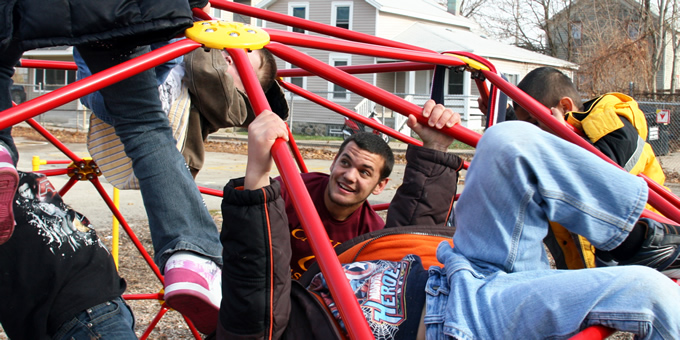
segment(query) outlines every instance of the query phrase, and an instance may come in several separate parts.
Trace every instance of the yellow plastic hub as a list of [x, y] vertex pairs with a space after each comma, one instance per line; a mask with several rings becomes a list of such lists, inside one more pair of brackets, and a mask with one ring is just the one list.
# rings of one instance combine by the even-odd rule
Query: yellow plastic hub
[[237, 22], [230, 22], [219, 20], [210, 20], [208, 21], [201, 21], [195, 22], [193, 27], [189, 28], [185, 32], [186, 37], [204, 45], [205, 47], [218, 49], [233, 48], [241, 48], [253, 50], [262, 48], [269, 43], [270, 39], [269, 34], [260, 28]]
[[471, 68], [475, 70], [480, 70], [489, 71], [489, 68], [483, 64], [470, 58], [455, 54], [451, 53], [445, 53], [445, 55], [449, 55], [454, 56], [460, 59], [464, 62]]

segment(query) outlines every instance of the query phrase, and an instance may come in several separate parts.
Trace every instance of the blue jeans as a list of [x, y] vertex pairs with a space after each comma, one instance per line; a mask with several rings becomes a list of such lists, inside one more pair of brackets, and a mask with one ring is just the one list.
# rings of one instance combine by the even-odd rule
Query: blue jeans
[[488, 129], [480, 141], [466, 177], [465, 187], [455, 208], [457, 229], [453, 249], [444, 243], [439, 246], [437, 255], [444, 268], [431, 268], [426, 292], [428, 296], [426, 319], [428, 339], [444, 339], [452, 337], [463, 339], [500, 339], [504, 338], [557, 339], [567, 338], [590, 325], [599, 324], [634, 333], [645, 339], [674, 339], [680, 332], [679, 286], [653, 269], [636, 266], [626, 266], [567, 271], [551, 270], [542, 241], [547, 234], [548, 220], [558, 222], [571, 231], [584, 236], [599, 250], [612, 250], [624, 240], [638, 219], [646, 203], [648, 190], [644, 181], [603, 161], [591, 153], [525, 122], [507, 122]]
[[134, 318], [130, 309], [122, 298], [116, 298], [107, 302], [94, 306], [83, 311], [78, 314], [72, 319], [66, 322], [60, 327], [52, 338], [56, 340], [61, 339], [89, 340], [92, 339], [137, 339], [134, 329]]
[[[100, 90], [103, 96], [108, 117], [123, 145], [126, 153], [132, 160], [132, 166], [140, 184], [140, 189], [148, 216], [151, 235], [155, 253], [155, 261], [162, 270], [169, 256], [176, 251], [187, 250], [207, 257], [221, 266], [221, 255], [222, 249], [217, 228], [187, 167], [181, 153], [177, 150], [167, 118], [161, 107], [155, 72], [151, 69]], [[150, 51], [148, 46], [126, 49], [103, 49], [79, 46], [78, 49], [90, 70], [95, 73]]]
[[[103, 98], [100, 91], [97, 91], [84, 96], [80, 98], [81, 103], [93, 111], [98, 118], [110, 125], [112, 124], [112, 120], [110, 119], [110, 115], [106, 109]], [[155, 67], [154, 69], [156, 76], [156, 85], [159, 86], [165, 81], [169, 73], [172, 69], [183, 61], [183, 56], [181, 56]], [[80, 80], [89, 76], [92, 74], [79, 52], [77, 48], [73, 48], [73, 59], [78, 68], [76, 80]], [[150, 45], [150, 49], [153, 50], [167, 45], [172, 42], [179, 40], [180, 39], [173, 39], [172, 41], [156, 43]]]

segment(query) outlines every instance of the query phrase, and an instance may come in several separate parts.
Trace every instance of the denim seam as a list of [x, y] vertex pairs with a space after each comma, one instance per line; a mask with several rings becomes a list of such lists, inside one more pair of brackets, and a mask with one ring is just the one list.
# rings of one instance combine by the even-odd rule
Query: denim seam
[[[538, 189], [541, 190], [541, 196], [560, 201], [593, 218], [613, 226], [614, 228], [614, 234], [607, 242], [595, 246], [599, 249], [607, 250], [619, 245], [625, 238], [631, 230], [633, 225], [630, 222], [630, 217], [633, 212], [631, 211], [625, 219], [618, 218], [610, 214], [608, 214], [596, 209], [592, 209], [588, 206], [580, 201], [566, 195], [563, 192], [543, 189]], [[640, 202], [639, 194], [636, 203]], [[574, 202], [579, 202], [579, 204], [574, 204]]]
[[526, 209], [534, 194], [534, 190], [528, 190], [522, 198], [519, 207], [518, 218], [513, 230], [511, 241], [511, 247], [509, 250], [508, 256], [504, 265], [507, 272], [512, 272], [514, 269], [514, 264], [517, 258], [518, 254], [517, 255], [521, 236], [524, 228], [525, 217], [526, 213]]

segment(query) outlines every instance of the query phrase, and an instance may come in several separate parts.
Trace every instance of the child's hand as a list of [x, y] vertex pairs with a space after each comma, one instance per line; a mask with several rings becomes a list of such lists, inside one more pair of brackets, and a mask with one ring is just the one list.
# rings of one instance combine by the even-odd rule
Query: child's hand
[[269, 175], [273, 163], [271, 153], [271, 149], [275, 141], [280, 137], [288, 142], [288, 129], [286, 123], [276, 114], [266, 109], [250, 123], [248, 130], [248, 156], [245, 180], [244, 184], [245, 188], [251, 190], [260, 188], [269, 184]]
[[440, 104], [435, 104], [434, 100], [428, 100], [423, 107], [422, 115], [428, 119], [428, 125], [425, 126], [417, 122], [415, 116], [410, 115], [407, 122], [408, 126], [416, 132], [422, 139], [425, 147], [445, 152], [454, 140], [454, 138], [437, 130], [446, 127], [451, 127], [461, 122], [460, 115], [447, 108]]
[[482, 114], [487, 115], [488, 111], [488, 102], [484, 100], [483, 101], [481, 96], [477, 98], [478, 106], [479, 109]]

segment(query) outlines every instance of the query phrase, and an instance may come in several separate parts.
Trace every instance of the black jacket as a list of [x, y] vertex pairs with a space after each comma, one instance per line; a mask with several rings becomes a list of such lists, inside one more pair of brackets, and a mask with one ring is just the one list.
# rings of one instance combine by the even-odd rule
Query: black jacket
[[[225, 187], [222, 208], [224, 220], [221, 235], [224, 262], [222, 283], [223, 293], [217, 337], [223, 339], [341, 339], [334, 321], [326, 307], [316, 297], [297, 282], [290, 282], [290, 239], [284, 203], [280, 195], [280, 183], [272, 180], [270, 185], [257, 190], [238, 190], [243, 184], [243, 178], [230, 181]], [[410, 145], [407, 156], [408, 162], [404, 175], [405, 181], [394, 197], [389, 210], [386, 225], [392, 227], [418, 224], [425, 228], [444, 225], [457, 189], [458, 170], [462, 167], [462, 160], [454, 155]], [[386, 229], [387, 233], [396, 229]]]
[[73, 0], [0, 0], [0, 51], [5, 49], [10, 43], [17, 44], [24, 50], [61, 45], [75, 45], [98, 42], [114, 42], [126, 45], [144, 45], [152, 42], [168, 40], [192, 25], [191, 7], [205, 7], [208, 0]]

